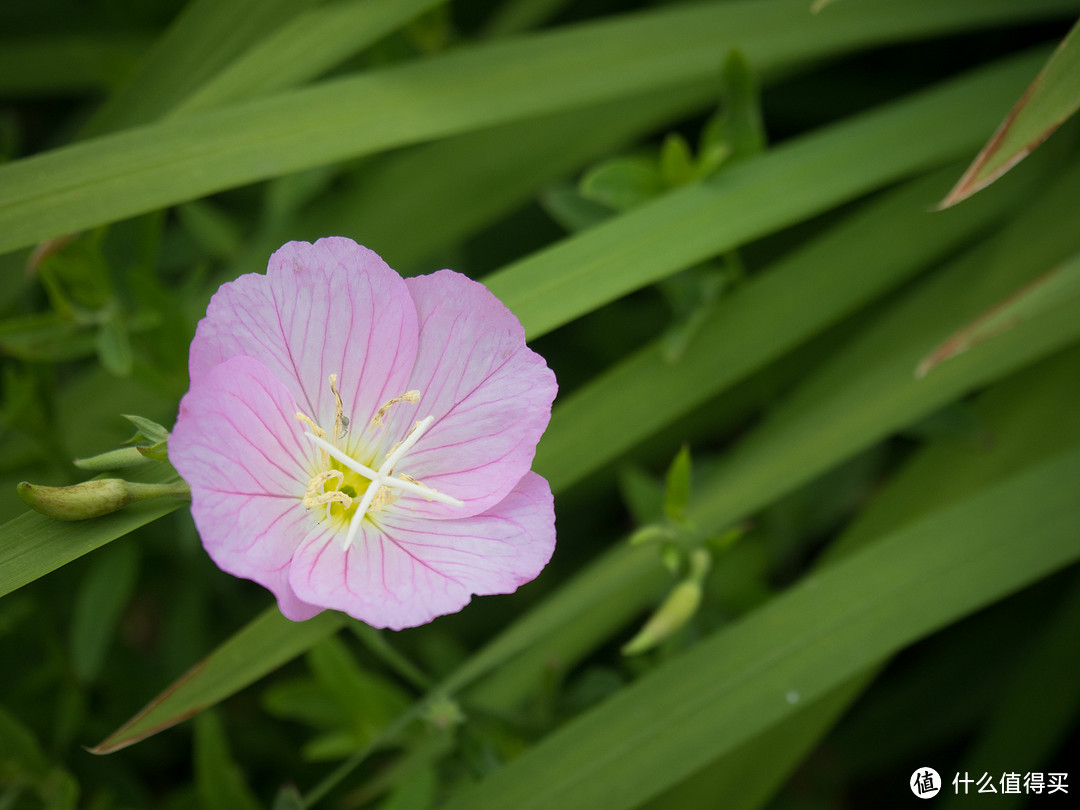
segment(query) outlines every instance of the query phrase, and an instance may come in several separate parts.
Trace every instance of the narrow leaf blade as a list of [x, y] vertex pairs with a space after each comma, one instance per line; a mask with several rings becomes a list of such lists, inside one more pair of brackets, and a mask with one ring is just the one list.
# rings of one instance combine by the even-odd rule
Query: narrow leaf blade
[[954, 205], [994, 182], [1034, 150], [1080, 107], [1080, 22], [1078, 22], [1063, 41], [1039, 74], [1027, 89], [965, 173], [941, 203], [941, 209]]

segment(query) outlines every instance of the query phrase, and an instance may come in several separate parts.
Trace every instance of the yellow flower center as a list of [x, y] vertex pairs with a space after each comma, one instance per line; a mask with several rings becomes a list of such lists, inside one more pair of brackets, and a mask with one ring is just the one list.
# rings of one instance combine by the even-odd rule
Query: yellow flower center
[[[312, 429], [304, 433], [320, 450], [319, 471], [312, 476], [301, 502], [307, 508], [325, 507], [325, 519], [333, 519], [348, 527], [343, 546], [351, 545], [364, 517], [390, 504], [405, 492], [419, 495], [427, 500], [458, 506], [465, 505], [459, 499], [437, 491], [403, 473], [394, 476], [395, 468], [435, 420], [432, 415], [416, 423], [405, 437], [390, 449], [379, 468], [374, 469], [375, 458], [358, 459], [351, 455], [344, 441], [350, 426], [337, 385], [337, 374], [332, 374], [329, 379], [335, 402], [335, 420], [330, 436], [312, 419], [299, 411], [295, 416]], [[398, 402], [419, 402], [420, 391], [410, 391], [384, 404], [370, 421], [369, 430], [380, 427], [387, 412]]]

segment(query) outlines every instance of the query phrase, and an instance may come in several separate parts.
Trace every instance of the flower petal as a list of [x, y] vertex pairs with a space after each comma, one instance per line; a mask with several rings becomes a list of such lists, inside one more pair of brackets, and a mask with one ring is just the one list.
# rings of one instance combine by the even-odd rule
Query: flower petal
[[400, 629], [425, 623], [437, 616], [459, 611], [472, 596], [514, 592], [518, 586], [535, 578], [550, 559], [555, 543], [553, 497], [545, 479], [529, 471], [504, 500], [486, 513], [457, 520], [426, 520], [389, 509], [379, 515], [379, 525], [367, 520], [350, 548], [342, 548], [341, 535], [323, 527], [313, 531], [295, 555], [290, 574], [291, 585], [301, 600], [344, 611], [375, 627]]
[[334, 423], [335, 403], [327, 378], [336, 373], [347, 416], [365, 423], [382, 403], [405, 392], [417, 347], [416, 312], [404, 281], [373, 252], [341, 236], [309, 242], [289, 242], [271, 256], [266, 275], [247, 274], [223, 286], [214, 296], [191, 346], [190, 373], [193, 384], [220, 362], [241, 353], [259, 360], [287, 387], [301, 410], [328, 431]]
[[530, 468], [537, 443], [546, 428], [557, 389], [555, 377], [542, 358], [527, 347], [521, 322], [486, 287], [452, 271], [446, 270], [406, 280], [416, 305], [420, 324], [420, 344], [409, 388], [422, 391], [419, 403], [396, 406], [387, 422], [384, 443], [404, 438], [414, 422], [432, 415], [436, 420], [398, 466], [399, 470], [434, 488], [465, 501], [465, 508], [431, 502], [415, 496], [403, 497], [399, 504], [421, 516], [456, 518], [479, 513], [500, 502]]
[[288, 584], [288, 568], [294, 552], [314, 525], [314, 519], [300, 503], [310, 479], [310, 445], [303, 435], [303, 425], [294, 417], [296, 406], [292, 395], [260, 361], [239, 355], [213, 367], [197, 379], [182, 400], [177, 422], [169, 441], [169, 459], [192, 489], [192, 515], [205, 548], [217, 565], [229, 573], [257, 582], [275, 593], [283, 614], [294, 620], [309, 618], [322, 610], [299, 600]]

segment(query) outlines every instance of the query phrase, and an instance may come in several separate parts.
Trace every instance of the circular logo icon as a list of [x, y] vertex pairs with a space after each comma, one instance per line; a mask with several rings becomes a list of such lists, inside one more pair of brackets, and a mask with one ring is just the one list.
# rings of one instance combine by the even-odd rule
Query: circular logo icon
[[909, 784], [914, 795], [922, 799], [927, 799], [937, 795], [942, 787], [941, 779], [937, 771], [928, 767], [923, 767], [916, 770], [912, 775], [910, 779]]

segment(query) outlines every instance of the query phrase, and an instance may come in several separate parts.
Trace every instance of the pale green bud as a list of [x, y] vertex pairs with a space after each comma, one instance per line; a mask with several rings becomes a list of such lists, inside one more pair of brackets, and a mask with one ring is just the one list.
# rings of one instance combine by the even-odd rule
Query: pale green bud
[[135, 502], [152, 498], [163, 497], [190, 498], [190, 488], [182, 481], [169, 484], [136, 483], [113, 478], [88, 481], [73, 486], [59, 487], [41, 486], [23, 482], [17, 486], [17, 494], [26, 505], [38, 512], [54, 519], [70, 521], [99, 517], [116, 511]]
[[685, 625], [698, 610], [702, 597], [702, 587], [700, 582], [691, 579], [682, 582], [675, 586], [645, 625], [622, 649], [623, 655], [637, 655], [655, 647]]
[[74, 459], [74, 465], [81, 469], [96, 472], [121, 469], [142, 465], [151, 461], [136, 447], [128, 447], [106, 452], [84, 459]]

